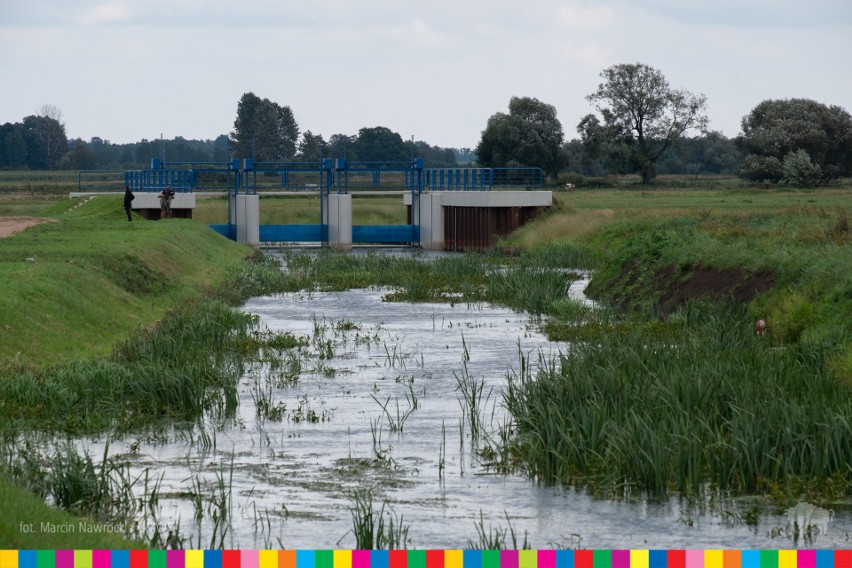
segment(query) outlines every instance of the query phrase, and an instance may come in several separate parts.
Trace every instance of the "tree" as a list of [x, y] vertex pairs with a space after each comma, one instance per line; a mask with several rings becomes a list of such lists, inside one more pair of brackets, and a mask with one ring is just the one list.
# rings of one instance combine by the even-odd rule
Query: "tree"
[[234, 124], [234, 130], [231, 134], [235, 156], [241, 158], [252, 158], [260, 162], [267, 162], [291, 159], [296, 154], [296, 145], [299, 135], [299, 129], [290, 107], [282, 106], [266, 98], [261, 99], [252, 93], [245, 93], [238, 103], [237, 114]]
[[[786, 100], [767, 100], [760, 103], [742, 120], [742, 132], [739, 142], [749, 155], [765, 158], [774, 158], [780, 162], [784, 162], [790, 153], [804, 149], [812, 163], [820, 168], [822, 182], [828, 182], [848, 174], [852, 169], [852, 116], [842, 107], [825, 105], [809, 99], [790, 99]], [[743, 172], [746, 179], [749, 172], [747, 167]]]
[[4, 141], [4, 146], [6, 161], [5, 166], [12, 168], [22, 168], [27, 166], [28, 156], [28, 150], [26, 141], [24, 135], [24, 127], [19, 124], [15, 124], [5, 137]]
[[65, 131], [65, 125], [61, 122], [62, 113], [58, 108], [52, 105], [42, 105], [39, 110], [40, 115], [31, 115], [23, 118], [24, 134], [24, 139], [27, 145], [27, 166], [33, 169], [44, 169], [56, 167], [60, 159], [68, 151], [68, 142]]
[[604, 79], [595, 92], [585, 97], [603, 117], [603, 123], [594, 115], [588, 115], [581, 120], [578, 128], [584, 143], [593, 155], [605, 155], [625, 168], [640, 172], [643, 183], [650, 183], [656, 176], [655, 163], [670, 145], [690, 129], [705, 130], [708, 123], [706, 112], [706, 96], [695, 95], [688, 91], [673, 89], [660, 71], [642, 63], [614, 65], [603, 70], [600, 75]]
[[556, 116], [556, 110], [553, 106], [529, 97], [512, 97], [509, 104], [509, 114], [497, 113], [489, 118], [476, 150], [479, 165], [485, 167], [540, 167], [548, 174], [555, 178], [561, 166], [561, 154], [560, 150], [564, 136], [562, 127]]
[[371, 128], [361, 128], [353, 141], [353, 152], [361, 161], [408, 161], [413, 149], [402, 139], [401, 135], [385, 127], [373, 127]]
[[321, 135], [315, 135], [309, 130], [302, 133], [302, 139], [299, 143], [298, 148], [297, 157], [299, 161], [308, 162], [318, 162], [328, 156], [328, 145]]
[[62, 169], [83, 170], [89, 170], [97, 168], [97, 159], [93, 150], [80, 138], [72, 141], [72, 149], [65, 154], [59, 163]]

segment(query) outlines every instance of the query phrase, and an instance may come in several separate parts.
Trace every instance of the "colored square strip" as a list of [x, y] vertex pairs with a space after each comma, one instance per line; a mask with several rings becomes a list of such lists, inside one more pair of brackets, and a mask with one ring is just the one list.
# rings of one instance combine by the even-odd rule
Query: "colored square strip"
[[255, 550], [0, 550], [0, 568], [852, 568], [852, 550], [546, 550]]

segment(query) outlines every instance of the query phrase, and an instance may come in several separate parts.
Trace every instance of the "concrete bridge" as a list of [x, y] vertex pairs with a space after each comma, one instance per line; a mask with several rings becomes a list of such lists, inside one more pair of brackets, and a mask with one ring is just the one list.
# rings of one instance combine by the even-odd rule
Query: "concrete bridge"
[[[159, 192], [166, 186], [176, 191], [172, 207], [175, 217], [191, 218], [198, 192], [228, 193], [228, 224], [210, 225], [215, 231], [239, 242], [254, 246], [275, 243], [312, 242], [343, 250], [358, 244], [400, 244], [438, 250], [484, 250], [493, 246], [495, 239], [507, 235], [552, 204], [552, 192], [541, 190], [545, 174], [538, 168], [424, 168], [423, 159], [416, 158], [408, 162], [349, 162], [344, 159], [327, 159], [313, 163], [280, 162], [274, 163], [256, 163], [249, 159], [212, 164], [164, 163], [154, 159], [150, 170], [124, 171], [125, 182], [137, 196], [132, 205], [145, 218], [158, 219], [160, 215]], [[281, 195], [292, 191], [305, 195], [320, 195], [319, 215], [316, 224], [294, 225], [260, 225], [261, 197], [267, 194]], [[405, 225], [352, 225], [352, 199], [362, 194], [390, 194], [401, 194], [407, 211]]]

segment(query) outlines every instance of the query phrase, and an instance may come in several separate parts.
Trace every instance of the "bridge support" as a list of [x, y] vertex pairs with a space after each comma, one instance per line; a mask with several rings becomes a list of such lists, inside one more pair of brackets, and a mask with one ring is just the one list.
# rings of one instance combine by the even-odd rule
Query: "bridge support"
[[323, 193], [323, 224], [328, 226], [328, 244], [330, 248], [347, 251], [352, 250], [352, 194], [335, 194]]
[[236, 228], [236, 239], [239, 243], [254, 246], [260, 245], [259, 226], [259, 195], [250, 195], [240, 194], [234, 196], [233, 211], [233, 217]]

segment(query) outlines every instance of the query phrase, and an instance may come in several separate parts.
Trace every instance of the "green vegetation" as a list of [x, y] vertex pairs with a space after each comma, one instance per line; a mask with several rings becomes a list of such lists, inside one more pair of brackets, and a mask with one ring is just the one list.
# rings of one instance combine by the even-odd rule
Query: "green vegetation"
[[[223, 375], [213, 361], [201, 365], [200, 348], [217, 331], [240, 349], [246, 348], [226, 326], [250, 323], [222, 306], [220, 302], [238, 299], [249, 285], [223, 286], [218, 301], [206, 299], [229, 277], [235, 278], [235, 266], [252, 251], [218, 236], [198, 223], [178, 220], [160, 223], [126, 222], [118, 195], [93, 199], [74, 209], [75, 201], [64, 200], [42, 208], [39, 214], [57, 219], [4, 239], [0, 253], [0, 401], [7, 428], [13, 432], [26, 423], [78, 432], [113, 425], [121, 427], [164, 416], [188, 417], [199, 403], [213, 400], [201, 391]], [[6, 514], [0, 534], [2, 545], [14, 548], [77, 548], [84, 546], [122, 549], [132, 545], [115, 534], [67, 534], [23, 533], [17, 523], [92, 523], [46, 507], [42, 501], [3, 479], [0, 483]], [[83, 485], [71, 479], [49, 485], [57, 502], [72, 499], [75, 487], [90, 495], [104, 494], [88, 461], [66, 451], [63, 463], [77, 465]], [[19, 467], [9, 453], [3, 469]], [[184, 337], [194, 334], [196, 345], [192, 350]], [[176, 327], [182, 314], [193, 315]], [[78, 512], [101, 515], [90, 508]], [[247, 268], [246, 274], [258, 274], [258, 269]], [[13, 447], [4, 445], [4, 456]]]
[[230, 266], [247, 255], [246, 248], [215, 235], [205, 227], [191, 221], [176, 220], [165, 223], [127, 222], [123, 214], [120, 196], [100, 196], [75, 209], [70, 208], [76, 201], [65, 200], [42, 210], [41, 215], [58, 219], [4, 239], [0, 257], [0, 366], [40, 367], [92, 355], [106, 355], [133, 331], [158, 321], [170, 309], [197, 299], [224, 279]]
[[[659, 493], [672, 490], [696, 494], [708, 483], [716, 489], [742, 494], [774, 493], [778, 487], [800, 487], [812, 498], [837, 499], [852, 494], [849, 457], [852, 453], [852, 403], [848, 386], [837, 382], [826, 363], [834, 347], [800, 344], [778, 349], [764, 337], [757, 337], [747, 315], [740, 309], [698, 304], [680, 308], [659, 325], [625, 324], [615, 328], [605, 327], [584, 342], [575, 337], [572, 348], [557, 360], [543, 361], [543, 369], [535, 375], [521, 375], [511, 382], [505, 401], [514, 418], [517, 434], [509, 444], [514, 458], [522, 461], [527, 472], [541, 480], [591, 486], [595, 491], [623, 494], [632, 488]], [[782, 497], [796, 499], [800, 495], [792, 489]]]
[[[57, 220], [2, 240], [0, 259], [0, 407], [14, 429], [36, 425], [71, 432], [120, 430], [161, 420], [194, 419], [206, 411], [225, 416], [233, 406], [234, 381], [245, 358], [263, 349], [292, 344], [293, 339], [258, 335], [251, 320], [227, 308], [252, 295], [291, 290], [333, 290], [377, 286], [390, 288], [384, 299], [402, 301], [493, 302], [540, 315], [549, 337], [573, 341], [571, 350], [532, 376], [525, 361], [505, 397], [514, 421], [501, 430], [499, 446], [490, 449], [504, 469], [521, 468], [542, 481], [588, 485], [600, 491], [701, 492], [707, 487], [739, 493], [767, 493], [781, 499], [839, 499], [852, 495], [852, 405], [852, 259], [849, 224], [852, 189], [843, 187], [810, 191], [709, 191], [633, 190], [580, 191], [556, 194], [556, 207], [499, 244], [502, 253], [457, 255], [430, 260], [363, 254], [284, 252], [285, 272], [272, 260], [241, 262], [250, 252], [203, 227], [222, 200], [205, 200], [195, 221], [125, 222], [119, 196], [100, 196], [76, 208], [77, 200], [38, 201], [31, 211]], [[578, 268], [596, 269], [590, 292], [605, 306], [593, 310], [565, 297]], [[97, 477], [105, 466], [69, 453], [61, 454], [85, 483], [69, 479], [66, 488], [87, 487], [98, 496]], [[3, 481], [0, 488], [21, 519], [48, 518], [46, 509], [30, 514], [34, 498]], [[462, 373], [458, 378], [473, 428], [477, 405], [489, 395]], [[317, 210], [309, 198], [268, 200], [283, 215], [301, 201], [312, 216]], [[15, 524], [0, 526], [0, 543], [17, 546], [23, 537]], [[390, 422], [402, 427], [404, 407], [393, 418], [389, 399], [378, 400]], [[156, 533], [161, 542], [179, 542], [179, 526]], [[753, 326], [756, 318], [768, 320], [768, 335], [757, 338]], [[395, 198], [373, 198], [365, 203], [401, 208]], [[16, 457], [4, 457], [5, 469], [23, 467]], [[397, 539], [406, 528], [393, 518]], [[373, 508], [362, 500], [362, 521]], [[480, 432], [484, 444], [494, 443], [489, 432]]]

